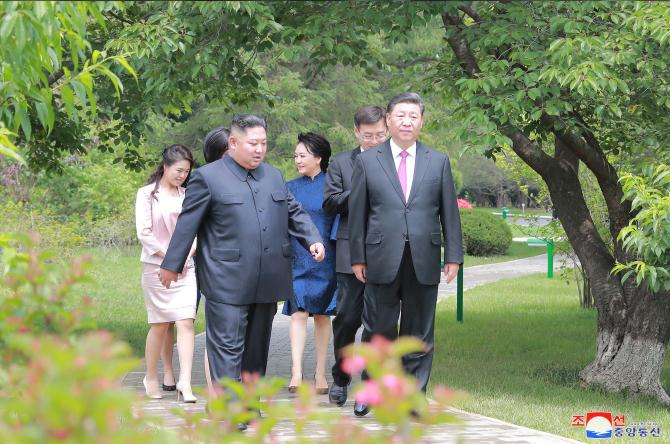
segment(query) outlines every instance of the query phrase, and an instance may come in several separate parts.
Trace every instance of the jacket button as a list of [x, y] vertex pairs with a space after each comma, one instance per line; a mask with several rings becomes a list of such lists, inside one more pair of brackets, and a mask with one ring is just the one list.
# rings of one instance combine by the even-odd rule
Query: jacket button
[[265, 247], [264, 250], [265, 252], [269, 252], [269, 248], [267, 247]]
[[267, 228], [269, 227], [263, 227], [262, 229], [263, 231], [267, 231]]

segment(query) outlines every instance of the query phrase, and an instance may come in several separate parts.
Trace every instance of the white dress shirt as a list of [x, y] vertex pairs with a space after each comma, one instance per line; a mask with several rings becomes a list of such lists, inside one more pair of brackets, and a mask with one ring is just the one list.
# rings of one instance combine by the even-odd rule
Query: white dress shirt
[[[416, 158], [416, 142], [406, 150], [408, 154], [406, 161], [406, 178], [407, 176], [406, 191], [407, 195], [405, 197], [406, 202], [410, 194], [413, 180]], [[402, 148], [395, 144], [391, 137], [390, 144], [395, 166], [397, 172], [402, 158], [401, 155]]]

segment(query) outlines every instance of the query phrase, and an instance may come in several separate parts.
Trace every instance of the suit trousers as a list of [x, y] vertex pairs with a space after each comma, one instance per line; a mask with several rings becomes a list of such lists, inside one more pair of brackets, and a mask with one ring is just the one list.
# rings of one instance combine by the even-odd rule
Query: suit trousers
[[[427, 350], [406, 355], [402, 359], [404, 368], [407, 373], [417, 378], [420, 388], [425, 392], [427, 387], [432, 366], [433, 355], [434, 327], [438, 285], [422, 285], [417, 279], [411, 255], [409, 242], [406, 242], [398, 274], [390, 284], [382, 284], [366, 283], [365, 288], [363, 318], [363, 325], [372, 335], [379, 334], [393, 341], [399, 336], [414, 336], [427, 344]], [[398, 320], [400, 316], [400, 325], [398, 331]]]
[[[336, 361], [332, 368], [332, 374], [334, 382], [338, 385], [343, 386], [350, 384], [351, 380], [351, 376], [340, 369], [343, 358], [342, 353], [342, 349], [347, 346], [354, 343], [356, 334], [362, 323], [363, 301], [365, 285], [352, 274], [342, 273], [337, 273], [337, 280], [338, 294], [336, 304], [336, 315], [332, 323], [333, 333], [333, 342]], [[362, 337], [362, 341], [369, 341], [370, 336], [367, 330], [363, 330]]]
[[206, 344], [212, 380], [217, 381], [223, 378], [229, 378], [240, 381], [242, 371], [265, 375], [269, 350], [273, 319], [278, 307], [275, 302], [244, 305], [232, 305], [208, 299], [205, 305], [206, 327]]

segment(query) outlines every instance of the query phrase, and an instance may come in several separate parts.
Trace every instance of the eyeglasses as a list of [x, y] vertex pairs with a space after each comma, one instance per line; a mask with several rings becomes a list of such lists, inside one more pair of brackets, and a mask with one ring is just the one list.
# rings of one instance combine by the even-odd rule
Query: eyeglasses
[[376, 134], [362, 134], [361, 139], [367, 142], [375, 140], [383, 141], [387, 138], [386, 133], [380, 133]]

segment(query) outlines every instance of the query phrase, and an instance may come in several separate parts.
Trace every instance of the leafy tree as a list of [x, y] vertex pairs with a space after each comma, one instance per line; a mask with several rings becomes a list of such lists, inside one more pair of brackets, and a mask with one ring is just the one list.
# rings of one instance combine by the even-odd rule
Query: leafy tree
[[[94, 83], [98, 77], [106, 77], [114, 87], [118, 96], [123, 86], [111, 67], [118, 66], [134, 77], [134, 72], [125, 59], [125, 54], [110, 55], [92, 48], [86, 37], [91, 21], [104, 26], [103, 12], [112, 10], [121, 6], [99, 2], [68, 2], [11, 1], [0, 3], [0, 70], [3, 80], [0, 84], [0, 154], [6, 154], [18, 159], [16, 142], [28, 149], [26, 153], [31, 164], [40, 164], [44, 155], [64, 149], [62, 143], [68, 140], [72, 124], [76, 126], [84, 112], [95, 115], [97, 98], [94, 92]], [[50, 142], [42, 145], [45, 149], [39, 152], [30, 150], [29, 146], [41, 146], [32, 142], [49, 137]], [[70, 124], [63, 125], [64, 120], [69, 120]], [[71, 150], [78, 150], [75, 145]]]
[[[545, 181], [558, 216], [588, 278], [598, 311], [598, 329], [595, 360], [579, 374], [583, 384], [598, 384], [610, 390], [646, 394], [670, 405], [670, 398], [659, 382], [670, 334], [670, 295], [667, 290], [652, 291], [648, 285], [637, 286], [631, 281], [623, 283], [610, 273], [616, 262], [629, 263], [635, 258], [618, 240], [611, 250], [599, 233], [582, 191], [579, 168], [586, 168], [593, 174], [607, 209], [610, 236], [615, 240], [636, 214], [619, 181], [618, 160], [660, 156], [667, 145], [670, 101], [668, 68], [670, 61], [667, 45], [670, 38], [670, 5], [660, 2], [522, 2], [378, 3], [368, 1], [343, 4], [331, 3], [327, 9], [315, 2], [304, 7], [321, 9], [307, 20], [321, 24], [321, 41], [328, 38], [354, 49], [360, 42], [362, 29], [383, 30], [386, 42], [395, 43], [412, 35], [412, 29], [426, 24], [446, 40], [443, 49], [406, 61], [413, 71], [411, 84], [443, 99], [445, 106], [455, 107], [451, 118], [460, 123], [459, 135], [468, 150], [489, 153], [507, 145]], [[328, 62], [328, 56], [315, 49], [316, 61]], [[340, 28], [330, 23], [341, 19], [349, 21]], [[335, 59], [356, 63], [347, 56]]]

